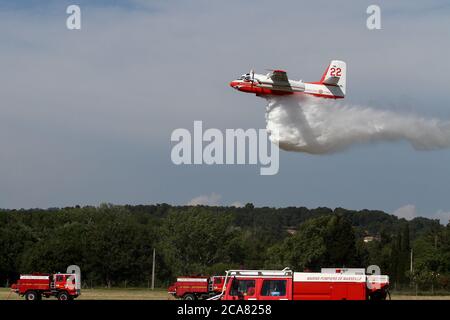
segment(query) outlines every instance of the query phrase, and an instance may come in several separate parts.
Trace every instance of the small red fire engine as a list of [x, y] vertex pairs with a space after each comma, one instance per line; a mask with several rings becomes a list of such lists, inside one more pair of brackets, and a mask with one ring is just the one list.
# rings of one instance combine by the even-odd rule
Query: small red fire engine
[[168, 293], [173, 295], [174, 297], [179, 298], [186, 300], [206, 299], [221, 293], [222, 291], [225, 278], [224, 276], [215, 276], [211, 277], [201, 276], [187, 276], [183, 277], [178, 277], [176, 282], [171, 285], [168, 289]]
[[53, 296], [60, 300], [71, 300], [77, 297], [81, 294], [80, 289], [80, 285], [78, 277], [74, 274], [63, 274], [59, 273], [55, 274], [37, 274], [20, 275], [20, 279], [16, 283], [11, 286], [11, 290], [21, 296], [25, 296], [25, 300], [41, 300], [43, 296], [46, 298]]
[[366, 275], [364, 269], [323, 269], [321, 273], [303, 272], [294, 272], [287, 268], [280, 271], [274, 270], [231, 270], [226, 272], [223, 288], [220, 294], [209, 299], [214, 300], [333, 300], [378, 300], [385, 299], [388, 294], [389, 280], [388, 276], [384, 275]]

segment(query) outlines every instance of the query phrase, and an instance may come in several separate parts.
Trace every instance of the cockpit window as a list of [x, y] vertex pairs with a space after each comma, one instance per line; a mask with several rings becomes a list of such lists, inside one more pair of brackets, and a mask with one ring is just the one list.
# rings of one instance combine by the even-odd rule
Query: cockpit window
[[246, 74], [245, 74], [239, 77], [237, 80], [242, 80], [246, 82], [253, 82], [251, 81], [260, 82], [256, 79], [252, 79], [252, 76], [248, 73]]
[[250, 81], [251, 79], [251, 78], [250, 74], [245, 74], [243, 75], [236, 80], [243, 80]]

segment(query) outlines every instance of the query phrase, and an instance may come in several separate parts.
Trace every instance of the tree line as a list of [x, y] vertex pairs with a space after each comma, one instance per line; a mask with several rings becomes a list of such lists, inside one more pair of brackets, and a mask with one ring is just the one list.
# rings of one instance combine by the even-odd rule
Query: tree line
[[0, 210], [0, 285], [9, 285], [16, 280], [20, 273], [39, 272], [64, 272], [68, 265], [76, 264], [81, 267], [83, 283], [89, 286], [146, 286], [151, 278], [153, 248], [156, 250], [156, 286], [165, 287], [179, 275], [223, 274], [225, 270], [235, 268], [245, 269], [280, 268], [289, 267], [297, 271], [319, 271], [323, 267], [366, 267], [370, 265], [379, 265], [383, 273], [390, 276], [391, 284], [396, 287], [407, 287], [413, 284], [421, 289], [450, 290], [450, 224], [443, 226], [436, 220], [417, 218], [407, 221], [381, 211], [367, 210], [356, 211], [339, 208], [334, 210], [323, 208], [310, 209], [303, 207], [271, 208], [267, 207], [256, 208], [250, 203], [243, 207], [173, 206], [167, 204], [124, 206], [104, 204], [97, 206], [18, 210]]

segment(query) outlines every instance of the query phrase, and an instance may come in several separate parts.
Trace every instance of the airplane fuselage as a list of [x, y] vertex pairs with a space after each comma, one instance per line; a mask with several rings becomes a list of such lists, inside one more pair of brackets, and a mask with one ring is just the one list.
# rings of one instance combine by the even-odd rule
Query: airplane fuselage
[[248, 93], [253, 93], [257, 95], [289, 95], [298, 93], [311, 95], [320, 97], [336, 99], [345, 98], [338, 86], [334, 85], [327, 85], [319, 83], [290, 80], [285, 83], [279, 83], [275, 82], [268, 76], [260, 74], [256, 74], [250, 79], [238, 79], [230, 82], [230, 86], [236, 90]]
[[288, 78], [286, 71], [282, 70], [272, 70], [267, 74], [256, 74], [252, 71], [229, 83], [231, 87], [242, 92], [253, 93], [259, 96], [278, 95], [305, 94], [326, 98], [339, 99], [345, 97], [346, 89], [346, 63], [339, 60], [332, 60], [323, 74], [321, 79], [316, 82], [304, 82], [301, 80], [292, 80]]

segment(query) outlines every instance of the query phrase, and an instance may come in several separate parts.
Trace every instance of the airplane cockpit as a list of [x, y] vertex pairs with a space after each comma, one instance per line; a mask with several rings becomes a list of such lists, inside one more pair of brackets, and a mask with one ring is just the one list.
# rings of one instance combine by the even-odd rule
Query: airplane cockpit
[[251, 80], [251, 76], [250, 73], [248, 73], [243, 75], [236, 80], [239, 80], [249, 81]]
[[246, 82], [260, 83], [260, 80], [256, 78], [250, 73], [245, 73], [247, 74], [244, 74], [237, 79], [235, 80]]

